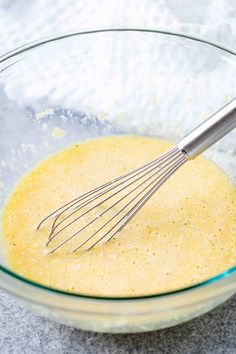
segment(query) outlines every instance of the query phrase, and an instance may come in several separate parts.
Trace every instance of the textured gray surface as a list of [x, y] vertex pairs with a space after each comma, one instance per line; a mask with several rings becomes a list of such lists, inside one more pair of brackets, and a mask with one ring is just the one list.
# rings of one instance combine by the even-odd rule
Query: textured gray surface
[[39, 316], [22, 306], [14, 299], [5, 293], [0, 292], [0, 354], [16, 354], [50, 353], [64, 354], [77, 353], [126, 354], [139, 353], [146, 354], [150, 353], [187, 354], [236, 354], [236, 296], [225, 303], [216, 309], [201, 317], [186, 323], [172, 328], [148, 333], [124, 335], [110, 334], [104, 334], [81, 331], [76, 329], [58, 324]]

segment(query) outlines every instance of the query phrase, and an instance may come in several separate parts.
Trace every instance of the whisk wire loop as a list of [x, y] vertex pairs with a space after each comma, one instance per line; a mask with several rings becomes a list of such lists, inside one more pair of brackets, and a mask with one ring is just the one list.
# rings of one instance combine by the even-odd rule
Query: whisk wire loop
[[[167, 179], [181, 166], [187, 161], [185, 154], [176, 147], [174, 147], [156, 159], [119, 177], [96, 188], [70, 201], [51, 213], [42, 220], [36, 229], [41, 228], [43, 224], [53, 219], [50, 230], [46, 247], [52, 246], [48, 253], [53, 253], [71, 240], [80, 235], [94, 223], [94, 230], [71, 251], [75, 252], [83, 248], [89, 250], [104, 240], [106, 243], [110, 240], [118, 233], [122, 230]], [[103, 210], [95, 215], [96, 209], [111, 200], [115, 200]], [[82, 221], [85, 216], [89, 218], [76, 230], [71, 232], [70, 227], [74, 227], [77, 223]], [[101, 220], [105, 215], [109, 218], [96, 227], [96, 221]], [[126, 200], [128, 201], [117, 210], [115, 208]], [[107, 213], [116, 210], [111, 216]], [[58, 243], [55, 242], [58, 238]]]

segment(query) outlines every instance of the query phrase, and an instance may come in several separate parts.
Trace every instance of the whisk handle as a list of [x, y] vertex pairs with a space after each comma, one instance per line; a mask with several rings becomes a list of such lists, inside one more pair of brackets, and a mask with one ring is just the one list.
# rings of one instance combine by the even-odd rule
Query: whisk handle
[[227, 134], [236, 127], [236, 99], [235, 98], [211, 116], [187, 135], [179, 142], [178, 146], [181, 151], [185, 152], [189, 159], [193, 159]]

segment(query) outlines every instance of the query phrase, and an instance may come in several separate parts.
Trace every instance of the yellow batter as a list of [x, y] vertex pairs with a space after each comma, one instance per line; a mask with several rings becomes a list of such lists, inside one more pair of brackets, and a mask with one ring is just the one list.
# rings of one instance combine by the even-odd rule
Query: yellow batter
[[164, 141], [150, 138], [128, 136], [126, 137], [108, 137], [72, 146], [60, 152], [39, 164], [36, 168], [20, 181], [7, 203], [3, 217], [3, 231], [9, 264], [14, 271], [37, 282], [56, 288], [93, 295], [116, 296], [151, 294], [184, 287], [204, 280], [236, 264], [236, 234], [235, 230], [236, 220], [236, 188], [223, 172], [210, 162], [202, 158], [187, 163], [165, 184], [117, 237], [104, 246], [96, 247], [88, 252], [67, 253], [66, 248], [47, 256], [45, 246], [50, 226], [45, 226], [39, 231], [35, 231], [37, 224], [50, 212], [62, 204], [91, 189], [155, 158], [169, 148], [170, 144]]

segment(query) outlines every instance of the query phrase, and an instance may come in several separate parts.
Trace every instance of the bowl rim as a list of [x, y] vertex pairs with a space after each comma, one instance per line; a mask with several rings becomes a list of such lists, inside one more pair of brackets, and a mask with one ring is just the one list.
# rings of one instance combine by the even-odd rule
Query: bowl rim
[[[117, 28], [100, 28], [83, 30], [58, 34], [41, 38], [20, 46], [0, 56], [0, 64], [1, 64], [23, 53], [44, 45], [72, 37], [101, 33], [112, 32], [132, 32], [151, 33], [181, 38], [196, 42], [219, 49], [222, 51], [236, 56], [236, 51], [221, 44], [217, 42], [207, 40], [200, 37], [179, 32], [153, 28], [147, 28], [119, 27]], [[164, 292], [153, 294], [134, 296], [99, 296], [76, 293], [64, 291], [60, 289], [50, 287], [29, 279], [20, 275], [4, 266], [0, 264], [0, 276], [1, 272], [16, 281], [25, 283], [23, 285], [31, 286], [35, 289], [46, 291], [51, 294], [68, 296], [86, 300], [107, 300], [111, 301], [140, 300], [162, 298], [173, 295], [190, 292], [192, 290], [197, 289], [201, 289], [207, 285], [214, 284], [227, 277], [228, 278], [236, 273], [236, 265], [208, 279], [194, 285], [182, 288], [176, 289], [172, 291]], [[20, 58], [1, 70], [0, 67], [0, 73], [11, 66], [23, 59]]]

